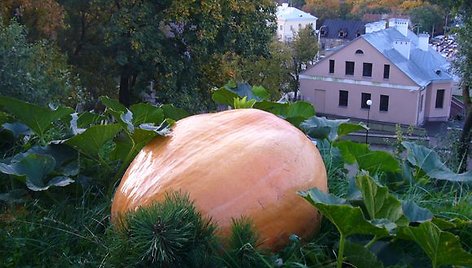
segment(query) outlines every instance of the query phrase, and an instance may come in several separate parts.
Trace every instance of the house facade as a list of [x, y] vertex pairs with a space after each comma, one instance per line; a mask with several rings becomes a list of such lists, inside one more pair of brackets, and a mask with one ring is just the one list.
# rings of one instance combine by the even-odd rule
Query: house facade
[[299, 30], [306, 28], [307, 26], [311, 26], [314, 29], [316, 29], [316, 25], [317, 17], [293, 7], [290, 7], [287, 3], [283, 3], [282, 5], [277, 7], [277, 13], [276, 11], [277, 21], [277, 37], [279, 41], [284, 42], [291, 42], [297, 35]]
[[[428, 44], [429, 35], [425, 34], [416, 35], [408, 29], [408, 20], [402, 19], [391, 19], [388, 27], [366, 28], [366, 34], [360, 36], [302, 73], [300, 77], [300, 93], [304, 99], [314, 104], [317, 113], [387, 122], [418, 126], [428, 121], [445, 121], [449, 118], [452, 93], [452, 78], [448, 71], [448, 62]], [[367, 105], [367, 100], [371, 100], [371, 105]]]

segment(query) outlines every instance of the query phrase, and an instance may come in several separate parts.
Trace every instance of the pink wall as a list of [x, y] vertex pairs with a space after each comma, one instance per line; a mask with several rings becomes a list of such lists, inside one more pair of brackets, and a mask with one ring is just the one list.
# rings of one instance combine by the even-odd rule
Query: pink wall
[[[398, 84], [412, 86], [417, 86], [415, 82], [413, 81], [386, 58], [366, 41], [362, 38], [358, 38], [341, 50], [336, 52], [325, 58], [303, 74], [307, 75], [326, 76], [336, 78], [344, 78], [360, 80], [365, 80], [373, 82]], [[373, 70], [372, 77], [363, 77], [362, 75], [364, 62], [369, 63], [373, 63]], [[345, 75], [345, 61], [355, 61], [355, 71], [354, 75]], [[389, 79], [383, 79], [384, 64], [390, 64], [390, 75]], [[334, 74], [329, 74], [329, 60], [335, 60], [335, 69]], [[362, 50], [365, 54], [354, 54], [358, 49]]]
[[[425, 116], [427, 121], [443, 121], [448, 119], [450, 114], [450, 106], [452, 95], [452, 82], [446, 83], [442, 83], [438, 82], [436, 83], [432, 83], [427, 86], [426, 90], [427, 94], [425, 106], [426, 106], [425, 112]], [[436, 108], [436, 97], [438, 89], [445, 89], [444, 100], [443, 108]]]
[[[417, 120], [416, 115], [418, 110], [419, 98], [419, 91], [414, 91], [404, 90], [358, 85], [348, 85], [343, 83], [309, 80], [305, 79], [301, 81], [302, 96], [308, 101], [314, 104], [317, 113], [323, 113], [356, 118], [367, 119], [368, 114], [368, 110], [361, 108], [361, 93], [371, 93], [372, 106], [369, 115], [370, 120], [390, 122], [412, 125], [417, 125]], [[339, 90], [348, 90], [348, 107], [339, 106]], [[380, 95], [389, 95], [389, 100], [388, 111], [379, 111], [380, 105]]]

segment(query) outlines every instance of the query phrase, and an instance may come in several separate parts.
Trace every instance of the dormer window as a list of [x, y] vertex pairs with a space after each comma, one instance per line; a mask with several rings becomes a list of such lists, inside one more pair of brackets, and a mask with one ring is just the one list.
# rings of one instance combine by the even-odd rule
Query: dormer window
[[320, 30], [320, 35], [324, 37], [327, 35], [328, 31], [326, 28], [327, 27], [322, 27]]
[[343, 38], [347, 37], [347, 31], [343, 29], [338, 32], [338, 36], [339, 38]]
[[355, 54], [360, 54], [361, 55], [365, 53], [361, 50], [359, 49], [355, 51]]

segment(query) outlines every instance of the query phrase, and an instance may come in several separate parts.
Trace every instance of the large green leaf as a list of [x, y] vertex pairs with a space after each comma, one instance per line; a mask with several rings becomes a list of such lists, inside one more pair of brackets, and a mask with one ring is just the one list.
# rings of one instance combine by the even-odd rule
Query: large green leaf
[[280, 103], [268, 101], [264, 100], [265, 101], [258, 102], [254, 104], [253, 108], [254, 108], [266, 111], [272, 113], [276, 115], [285, 115], [288, 113], [289, 105], [288, 103]]
[[180, 108], [178, 108], [171, 104], [165, 104], [160, 107], [161, 108], [162, 108], [164, 112], [164, 117], [167, 118], [177, 121], [184, 118], [189, 116], [190, 114], [184, 110]]
[[82, 153], [90, 157], [94, 157], [98, 154], [101, 147], [108, 141], [112, 139], [122, 130], [122, 126], [119, 124], [112, 124], [108, 125], [100, 125], [92, 126], [82, 133], [71, 138], [65, 141], [66, 144], [76, 149]]
[[345, 255], [347, 259], [347, 263], [351, 264], [353, 267], [362, 268], [383, 268], [384, 266], [382, 262], [377, 259], [376, 255], [371, 252], [370, 250], [363, 246], [349, 241], [346, 241]]
[[402, 144], [407, 150], [407, 158], [408, 162], [424, 171], [429, 177], [434, 179], [451, 181], [456, 182], [472, 182], [472, 170], [464, 173], [458, 174], [450, 170], [440, 159], [439, 155], [434, 151], [424, 146], [416, 144], [412, 142], [402, 142]]
[[289, 103], [288, 109], [286, 115], [282, 114], [281, 116], [282, 116], [288, 121], [295, 126], [299, 127], [301, 123], [315, 115], [315, 110], [312, 104], [302, 101], [298, 101], [294, 103]]
[[6, 111], [11, 114], [27, 126], [40, 137], [44, 137], [45, 132], [50, 129], [53, 123], [54, 122], [65, 117], [69, 115], [73, 112], [73, 109], [66, 107], [59, 107], [55, 109], [48, 108], [28, 103], [12, 98], [0, 96], [0, 106]]
[[235, 93], [225, 88], [220, 88], [215, 90], [214, 90], [212, 94], [212, 99], [215, 103], [229, 106], [233, 106], [234, 102], [234, 99], [238, 98], [239, 96]]
[[416, 227], [408, 226], [401, 227], [398, 233], [399, 237], [415, 241], [425, 252], [431, 260], [433, 267], [438, 267], [442, 265], [455, 265], [472, 266], [472, 255], [464, 250], [461, 245], [458, 237], [449, 232], [443, 231], [432, 222], [427, 221]]
[[133, 118], [132, 121], [134, 126], [136, 126], [145, 123], [161, 124], [164, 119], [164, 110], [161, 108], [145, 103], [139, 103], [131, 106], [130, 109], [133, 114]]
[[322, 192], [315, 188], [308, 191], [300, 192], [298, 193], [320, 211], [322, 215], [331, 221], [342, 235], [347, 236], [355, 234], [359, 234], [374, 235], [380, 237], [388, 236], [388, 232], [385, 228], [379, 227], [366, 220], [362, 212], [361, 208], [352, 206], [346, 202], [346, 200], [333, 196], [327, 193]]
[[51, 179], [48, 179], [48, 175], [53, 171], [56, 165], [55, 159], [49, 155], [37, 154], [31, 153], [20, 159], [19, 161], [8, 164], [0, 163], [0, 172], [7, 174], [16, 176], [20, 180], [25, 182], [28, 188], [34, 191], [39, 191], [46, 190], [52, 186], [64, 186], [68, 185], [74, 181], [68, 177], [63, 176], [61, 177], [55, 177]]
[[407, 224], [405, 217], [403, 216], [402, 205], [400, 201], [396, 198], [390, 194], [387, 187], [381, 186], [375, 182], [367, 173], [361, 173], [356, 178], [356, 183], [362, 194], [365, 206], [368, 213], [371, 219], [387, 219], [393, 222]]
[[350, 164], [357, 163], [359, 167], [359, 169], [368, 171], [372, 174], [377, 173], [381, 173], [390, 172], [394, 173], [400, 171], [400, 166], [397, 160], [394, 156], [387, 152], [383, 151], [371, 151], [368, 145], [364, 144], [357, 143], [350, 141], [337, 141], [333, 144], [340, 149], [342, 154], [345, 161]]
[[253, 86], [252, 89], [253, 94], [257, 97], [262, 100], [269, 99], [270, 95], [270, 93], [262, 86]]
[[430, 221], [433, 219], [433, 215], [431, 211], [425, 208], [422, 208], [417, 205], [414, 201], [404, 201], [402, 204], [402, 209], [404, 214], [410, 222], [422, 223], [423, 222]]
[[350, 133], [355, 131], [366, 130], [367, 128], [364, 124], [360, 123], [356, 124], [349, 123], [349, 119], [343, 119], [331, 120], [324, 117], [318, 117], [314, 116], [305, 121], [301, 125], [301, 127], [310, 137], [320, 139], [327, 139], [333, 141]]

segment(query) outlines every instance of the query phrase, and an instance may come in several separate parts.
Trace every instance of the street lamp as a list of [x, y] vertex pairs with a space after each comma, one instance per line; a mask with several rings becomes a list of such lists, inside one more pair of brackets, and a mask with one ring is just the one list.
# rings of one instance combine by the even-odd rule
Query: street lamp
[[367, 122], [366, 139], [365, 143], [368, 144], [368, 140], [369, 126], [370, 112], [371, 104], [372, 106], [372, 102], [370, 99], [366, 101], [366, 105], [368, 106], [368, 111]]

